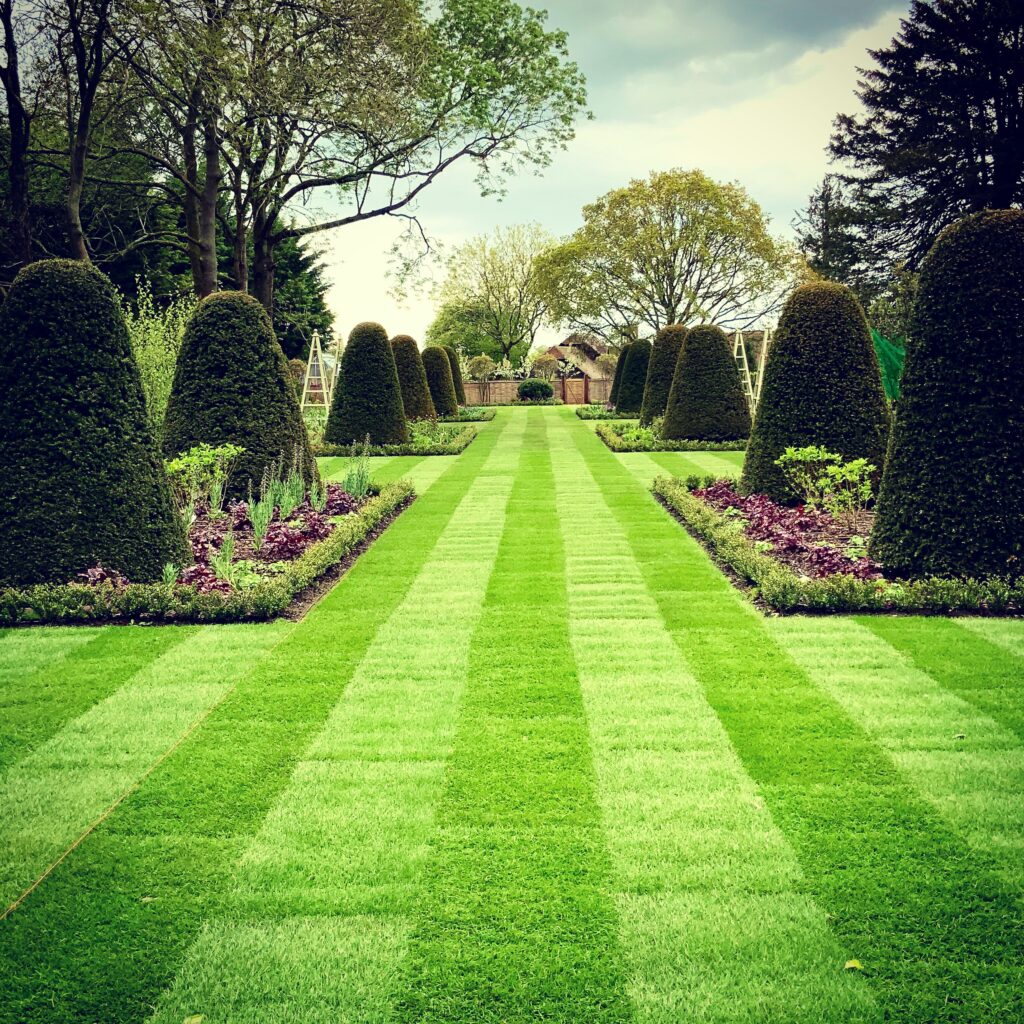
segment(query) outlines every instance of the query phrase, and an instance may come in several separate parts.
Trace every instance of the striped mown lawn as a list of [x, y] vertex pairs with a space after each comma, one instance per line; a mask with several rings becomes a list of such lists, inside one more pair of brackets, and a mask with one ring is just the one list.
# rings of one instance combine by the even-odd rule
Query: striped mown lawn
[[[374, 460], [378, 480], [410, 477], [421, 495], [302, 622], [221, 627], [0, 630], [0, 904], [13, 907], [0, 922], [0, 1022], [184, 1024], [424, 1024], [494, 1022], [1024, 1022], [1024, 622], [901, 618], [766, 619], [750, 607], [646, 491], [655, 474], [737, 473], [739, 453], [612, 454], [569, 409], [502, 410], [461, 456]], [[334, 459], [322, 461], [326, 476], [345, 472]]]

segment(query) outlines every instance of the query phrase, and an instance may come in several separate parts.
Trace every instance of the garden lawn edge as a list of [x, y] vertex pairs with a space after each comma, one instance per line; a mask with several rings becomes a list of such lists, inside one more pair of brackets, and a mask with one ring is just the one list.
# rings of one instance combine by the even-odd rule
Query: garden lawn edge
[[107, 583], [94, 587], [76, 583], [0, 589], [0, 625], [37, 625], [80, 622], [97, 623], [139, 622], [184, 623], [223, 623], [272, 619], [286, 611], [293, 601], [320, 578], [367, 543], [415, 498], [415, 491], [410, 481], [401, 480], [386, 485], [356, 512], [339, 522], [328, 537], [308, 549], [279, 575], [247, 590], [227, 593], [199, 593], [194, 587], [162, 584], [130, 584], [120, 587]]
[[[660, 440], [652, 444], [626, 441], [612, 423], [598, 422], [595, 428], [596, 435], [615, 453], [690, 451], [740, 451], [745, 449], [747, 440], [719, 441], [687, 440]], [[637, 416], [628, 417], [635, 421]]]
[[752, 599], [779, 613], [845, 614], [852, 612], [927, 614], [1019, 614], [1024, 607], [1024, 581], [986, 580], [959, 580], [934, 577], [895, 582], [859, 579], [839, 574], [823, 579], [804, 578], [756, 548], [754, 543], [741, 532], [736, 521], [716, 511], [691, 493], [694, 489], [714, 483], [713, 479], [692, 477], [686, 480], [658, 477], [651, 486], [654, 496], [701, 544], [726, 575], [738, 581]]
[[[319, 457], [351, 457], [364, 454], [368, 456], [425, 456], [456, 455], [464, 451], [477, 435], [476, 427], [467, 425], [447, 439], [424, 445], [413, 442], [398, 444], [374, 445], [366, 446], [360, 443], [341, 445], [322, 443], [314, 447], [314, 456]], [[455, 420], [441, 422], [456, 422]]]

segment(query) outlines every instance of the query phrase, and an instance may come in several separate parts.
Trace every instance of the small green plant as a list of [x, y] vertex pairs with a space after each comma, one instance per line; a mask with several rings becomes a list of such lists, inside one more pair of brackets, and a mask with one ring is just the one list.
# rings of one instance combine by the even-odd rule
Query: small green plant
[[827, 469], [842, 462], [841, 456], [820, 446], [813, 445], [800, 448], [787, 447], [781, 456], [774, 461], [779, 466], [792, 489], [802, 498], [804, 504], [813, 508], [823, 507], [827, 489]]
[[177, 581], [179, 573], [179, 567], [172, 562], [168, 562], [163, 565], [162, 576], [163, 583], [168, 586], [173, 586]]
[[824, 506], [826, 510], [838, 519], [844, 519], [850, 523], [855, 523], [859, 513], [864, 511], [873, 498], [873, 480], [877, 472], [877, 467], [862, 458], [826, 467]]
[[485, 354], [481, 354], [473, 357], [468, 361], [468, 375], [473, 381], [480, 382], [486, 382], [494, 375], [497, 365], [491, 357]]
[[868, 557], [868, 538], [858, 535], [854, 535], [849, 538], [847, 545], [844, 549], [844, 554], [851, 559], [857, 560]]
[[309, 501], [314, 510], [318, 512], [322, 512], [326, 506], [328, 496], [326, 487], [318, 480], [314, 480], [309, 489]]
[[275, 506], [272, 496], [269, 492], [267, 473], [265, 471], [260, 497], [256, 498], [250, 488], [248, 502], [248, 515], [253, 531], [253, 546], [256, 551], [260, 550], [261, 546], [274, 515]]
[[229, 583], [233, 583], [233, 574], [232, 567], [235, 545], [234, 533], [229, 531], [223, 539], [220, 549], [210, 548], [210, 565], [217, 577]]
[[198, 505], [204, 504], [208, 507], [211, 518], [216, 518], [223, 514], [223, 504], [226, 486], [230, 478], [232, 464], [246, 450], [238, 445], [226, 444], [216, 447], [204, 443], [193, 447], [172, 459], [164, 461], [171, 482], [177, 505], [187, 526], [193, 522]]
[[371, 473], [368, 453], [370, 446], [370, 439], [368, 435], [363, 444], [355, 446], [354, 453], [348, 464], [342, 483], [343, 489], [354, 498], [361, 498], [366, 496], [369, 491], [371, 479]]

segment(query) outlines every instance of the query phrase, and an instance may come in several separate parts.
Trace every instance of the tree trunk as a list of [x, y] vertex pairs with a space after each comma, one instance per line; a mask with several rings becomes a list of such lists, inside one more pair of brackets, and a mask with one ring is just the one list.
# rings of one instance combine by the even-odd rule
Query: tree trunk
[[273, 317], [275, 260], [274, 255], [275, 242], [272, 236], [272, 227], [261, 213], [254, 220], [253, 230], [254, 252], [253, 272], [254, 294], [266, 310], [269, 316]]
[[11, 268], [15, 271], [32, 261], [32, 240], [28, 162], [31, 133], [31, 120], [25, 108], [22, 95], [17, 44], [14, 32], [13, 0], [1, 0], [0, 5], [0, 23], [3, 29], [6, 66], [0, 69], [0, 75], [5, 93], [9, 130], [9, 189], [8, 202], [11, 213], [12, 254], [16, 264]]
[[199, 278], [196, 284], [196, 291], [200, 298], [210, 295], [218, 288], [218, 265], [216, 245], [217, 213], [217, 202], [222, 174], [216, 116], [207, 111], [203, 125], [203, 144], [204, 168], [203, 185], [198, 203], [198, 240]]
[[73, 259], [90, 262], [90, 258], [81, 219], [81, 202], [84, 186], [89, 134], [88, 128], [89, 116], [83, 107], [72, 143], [70, 155], [70, 164], [66, 208], [70, 254]]
[[233, 275], [236, 289], [243, 292], [248, 292], [248, 268], [246, 206], [244, 195], [240, 182], [236, 181], [235, 188], [235, 218], [233, 248]]

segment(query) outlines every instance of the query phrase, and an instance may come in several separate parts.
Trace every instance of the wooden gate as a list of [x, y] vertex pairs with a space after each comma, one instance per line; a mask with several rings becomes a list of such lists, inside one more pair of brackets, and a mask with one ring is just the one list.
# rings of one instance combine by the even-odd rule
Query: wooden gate
[[586, 404], [588, 400], [587, 389], [587, 378], [583, 377], [579, 378], [563, 378], [562, 382], [563, 388], [563, 401], [567, 404]]

